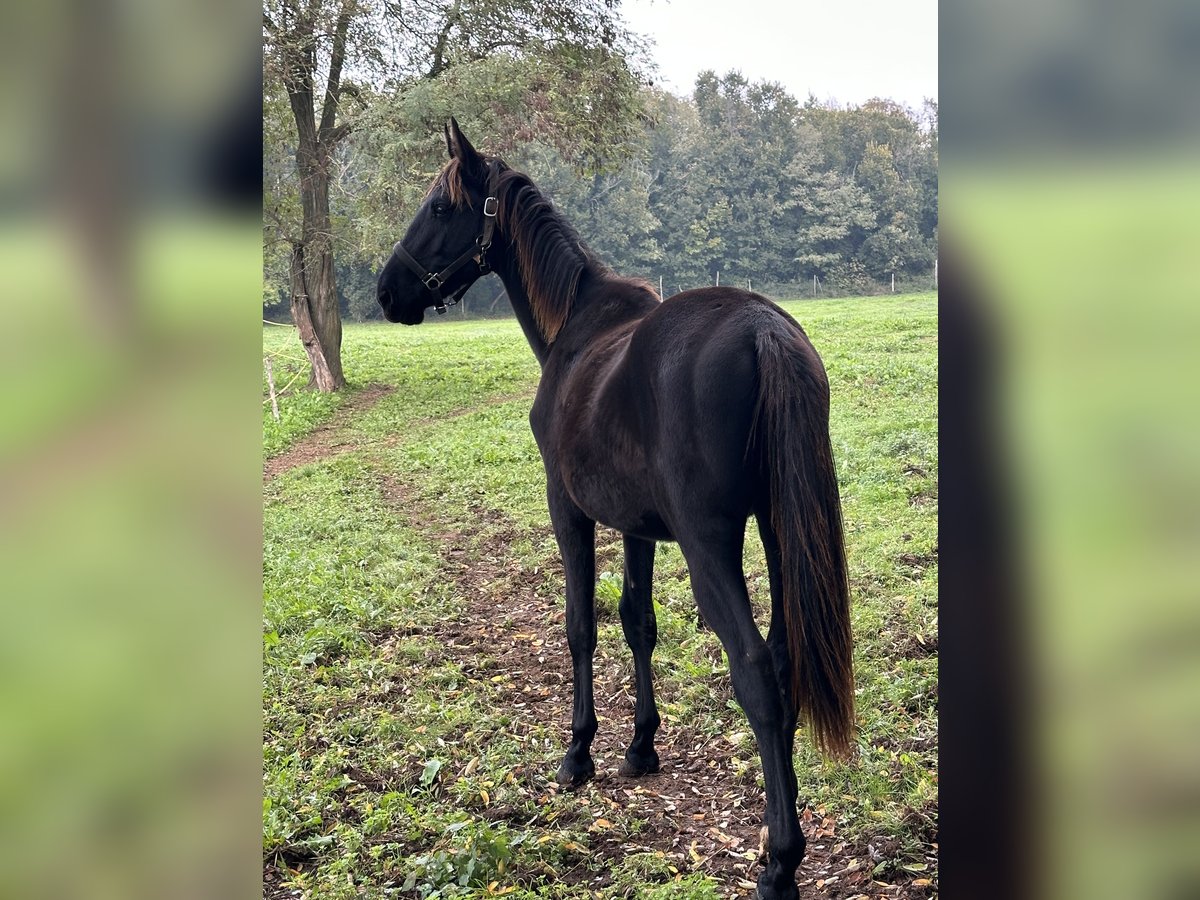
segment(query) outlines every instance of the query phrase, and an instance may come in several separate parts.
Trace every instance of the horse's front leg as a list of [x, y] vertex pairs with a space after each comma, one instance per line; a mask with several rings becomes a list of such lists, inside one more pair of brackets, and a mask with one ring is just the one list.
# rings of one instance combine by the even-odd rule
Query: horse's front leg
[[595, 569], [595, 522], [582, 513], [561, 487], [551, 485], [548, 491], [549, 507], [566, 577], [566, 629], [573, 667], [572, 739], [555, 779], [561, 784], [573, 786], [581, 784], [593, 776], [596, 769], [589, 750], [597, 728], [593, 694], [593, 657], [597, 640], [597, 628], [594, 605]]

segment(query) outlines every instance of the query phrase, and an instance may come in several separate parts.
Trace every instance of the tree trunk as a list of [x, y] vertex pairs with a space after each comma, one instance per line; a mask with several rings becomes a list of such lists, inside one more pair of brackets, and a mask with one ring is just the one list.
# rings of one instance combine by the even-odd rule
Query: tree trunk
[[308, 386], [321, 391], [335, 391], [345, 386], [340, 354], [342, 332], [334, 272], [332, 231], [329, 197], [329, 178], [335, 146], [348, 131], [348, 125], [334, 125], [349, 23], [353, 13], [350, 0], [344, 0], [336, 25], [320, 124], [317, 120], [313, 80], [317, 69], [317, 21], [314, 17], [315, 4], [308, 4], [304, 14], [291, 10], [299, 18], [284, 47], [284, 81], [297, 127], [296, 157], [302, 212], [300, 239], [293, 244], [291, 305], [294, 320], [314, 369]]
[[[308, 319], [307, 327], [320, 353], [323, 371], [319, 371], [315, 359], [308, 387], [327, 392], [335, 391], [345, 386], [340, 354], [342, 331], [335, 279], [329, 200], [329, 168], [332, 151], [316, 135], [304, 133], [302, 128], [297, 155], [303, 215], [300, 250], [303, 302], [297, 294], [296, 272], [293, 272], [292, 308], [294, 321], [302, 329], [301, 316]], [[315, 358], [301, 330], [301, 337], [310, 358]], [[298, 261], [293, 252], [293, 269]]]
[[488, 309], [488, 316], [493, 314], [498, 303], [501, 299], [506, 297], [506, 291], [502, 284], [500, 290], [497, 291], [492, 300]]
[[[306, 256], [303, 244], [299, 241], [293, 245], [291, 260], [291, 309], [293, 320], [297, 327], [300, 339], [312, 366], [310, 385], [323, 392], [331, 392], [344, 385], [344, 378], [339, 384], [334, 375], [316, 328], [306, 282]], [[340, 360], [338, 370], [340, 378]], [[340, 336], [340, 322], [338, 328]]]

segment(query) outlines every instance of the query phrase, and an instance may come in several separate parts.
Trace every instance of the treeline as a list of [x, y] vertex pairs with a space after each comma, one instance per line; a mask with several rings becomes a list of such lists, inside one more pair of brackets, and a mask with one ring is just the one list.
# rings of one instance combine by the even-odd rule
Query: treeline
[[[562, 157], [548, 142], [510, 143], [500, 150], [510, 163], [525, 170], [553, 198], [596, 253], [620, 273], [643, 276], [669, 294], [719, 281], [783, 296], [868, 294], [891, 289], [932, 288], [938, 229], [938, 109], [931, 100], [919, 112], [885, 99], [847, 107], [794, 98], [777, 84], [749, 81], [734, 71], [722, 77], [706, 71], [688, 99], [645, 88], [640, 95], [642, 126], [616, 157], [588, 167]], [[406, 167], [391, 161], [386, 129], [377, 129], [370, 141], [349, 144], [343, 156], [345, 191], [332, 203], [347, 234], [335, 256], [342, 312], [355, 320], [379, 317], [374, 295], [374, 276], [436, 167], [436, 156]], [[465, 302], [472, 315], [508, 313], [497, 280], [488, 277], [469, 292]], [[490, 149], [488, 116], [478, 116], [478, 131], [471, 131], [469, 114], [459, 118], [478, 147]], [[285, 283], [273, 284], [269, 267], [265, 306], [284, 298]], [[400, 184], [379, 185], [380, 173]]]
[[862, 294], [891, 278], [932, 274], [937, 238], [937, 108], [932, 102], [919, 115], [889, 101], [871, 101], [858, 107], [834, 108], [810, 99], [802, 104], [776, 84], [749, 82], [736, 72], [719, 78], [710, 72], [700, 75], [692, 97], [684, 101], [661, 93], [650, 102], [651, 122], [642, 152], [618, 171], [581, 180], [545, 162], [541, 181], [598, 253], [621, 271], [663, 281], [667, 291], [722, 282], [802, 285], [816, 276], [831, 290]]

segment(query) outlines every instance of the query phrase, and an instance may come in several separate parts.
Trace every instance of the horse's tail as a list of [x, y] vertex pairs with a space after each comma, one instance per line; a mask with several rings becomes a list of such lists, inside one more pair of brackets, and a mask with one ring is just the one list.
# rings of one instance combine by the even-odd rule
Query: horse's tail
[[809, 722], [815, 744], [830, 755], [849, 756], [854, 745], [854, 692], [849, 594], [840, 499], [829, 433], [829, 383], [820, 359], [797, 324], [771, 324], [757, 334], [759, 388], [751, 435], [765, 477], [770, 526], [780, 547], [783, 615], [790, 663], [790, 684], [781, 685], [797, 714]]

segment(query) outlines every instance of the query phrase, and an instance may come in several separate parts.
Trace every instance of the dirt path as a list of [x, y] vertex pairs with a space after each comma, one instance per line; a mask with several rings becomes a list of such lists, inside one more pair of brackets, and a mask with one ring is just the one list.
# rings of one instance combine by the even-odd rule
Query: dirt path
[[[634, 853], [660, 852], [682, 873], [701, 872], [716, 878], [725, 897], [753, 897], [760, 868], [758, 848], [765, 799], [751, 772], [739, 778], [734, 763], [755, 751], [734, 746], [723, 736], [713, 738], [679, 725], [664, 724], [656, 738], [662, 772], [639, 778], [622, 777], [616, 770], [632, 732], [633, 706], [630, 659], [607, 657], [598, 649], [595, 670], [595, 697], [599, 730], [592, 749], [598, 771], [594, 780], [578, 792], [581, 817], [592, 816], [592, 864], [564, 874], [565, 879], [583, 881], [593, 890], [605, 887], [608, 879], [595, 880], [595, 856], [616, 862]], [[443, 549], [442, 568], [467, 605], [460, 619], [445, 623], [438, 641], [468, 676], [478, 673], [478, 659], [489, 657], [487, 676], [500, 685], [501, 698], [513, 711], [512, 729], [521, 730], [555, 722], [569, 736], [571, 669], [561, 598], [562, 571], [557, 559], [535, 572], [522, 570], [507, 548], [522, 534], [502, 513], [478, 506], [462, 521], [446, 522], [444, 511], [421, 509], [401, 482], [384, 475], [382, 492], [399, 512], [435, 531], [434, 543]], [[869, 848], [849, 846], [836, 835], [833, 822], [805, 808], [801, 819], [809, 850], [797, 876], [802, 898], [926, 897], [925, 890], [873, 882]], [[619, 808], [649, 824], [629, 838], [610, 826], [604, 813]], [[731, 710], [726, 733], [748, 731], [745, 720]], [[493, 807], [488, 817], [501, 820], [516, 811]], [[732, 697], [727, 678], [716, 690]]]
[[313, 431], [284, 451], [264, 461], [263, 481], [268, 482], [280, 474], [293, 468], [335, 455], [353, 447], [355, 442], [343, 432], [351, 420], [374, 406], [383, 398], [396, 390], [392, 385], [372, 384], [357, 392], [350, 394], [328, 422]]
[[[337, 410], [331, 420], [310, 433], [286, 450], [264, 461], [263, 473], [264, 483], [293, 468], [361, 448], [361, 443], [346, 431], [352, 420], [373, 407], [381, 400], [396, 391], [393, 385], [373, 384], [358, 392], [351, 394]], [[411, 428], [421, 427], [437, 422], [455, 419], [489, 407], [521, 399], [532, 398], [535, 390], [527, 390], [511, 394], [497, 395], [472, 406], [453, 410], [445, 414], [418, 419], [410, 423]], [[394, 436], [383, 442], [388, 446], [394, 446], [402, 440], [402, 436]]]

